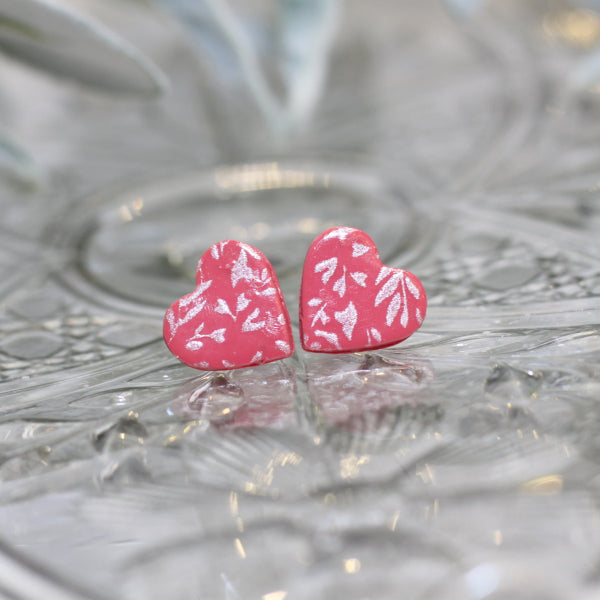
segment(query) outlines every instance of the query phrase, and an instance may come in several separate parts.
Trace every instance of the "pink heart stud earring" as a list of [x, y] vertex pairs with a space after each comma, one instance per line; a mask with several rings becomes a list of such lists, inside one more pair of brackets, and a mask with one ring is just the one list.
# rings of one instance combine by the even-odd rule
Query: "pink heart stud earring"
[[355, 352], [383, 348], [399, 343], [414, 333], [421, 325], [426, 314], [427, 300], [423, 286], [417, 277], [408, 271], [383, 265], [373, 240], [363, 231], [348, 227], [337, 227], [324, 232], [313, 241], [307, 253], [303, 272], [300, 299], [300, 333], [303, 349], [313, 352], [334, 353]]
[[294, 348], [289, 316], [277, 278], [268, 259], [254, 247], [238, 241], [226, 240], [213, 245], [203, 254], [198, 263], [195, 290], [174, 302], [164, 315], [163, 334], [167, 346], [176, 357], [190, 367], [205, 370], [227, 370], [258, 365], [290, 357]]

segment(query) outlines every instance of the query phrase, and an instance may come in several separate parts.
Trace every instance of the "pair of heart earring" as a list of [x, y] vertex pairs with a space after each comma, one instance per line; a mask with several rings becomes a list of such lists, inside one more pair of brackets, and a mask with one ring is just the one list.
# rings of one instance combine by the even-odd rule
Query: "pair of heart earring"
[[[286, 358], [293, 353], [294, 345], [289, 316], [276, 275], [268, 259], [256, 248], [238, 241], [226, 240], [213, 245], [203, 254], [198, 263], [195, 290], [174, 302], [165, 314], [163, 332], [165, 341], [171, 352], [185, 364], [196, 369], [218, 371], [254, 366]], [[405, 340], [420, 327], [425, 316], [427, 303], [425, 291], [419, 279], [409, 271], [383, 266], [373, 240], [363, 230], [347, 227], [336, 227], [318, 235], [308, 250], [303, 271], [300, 298], [300, 336], [302, 347], [307, 351], [325, 353], [347, 353], [384, 348]]]

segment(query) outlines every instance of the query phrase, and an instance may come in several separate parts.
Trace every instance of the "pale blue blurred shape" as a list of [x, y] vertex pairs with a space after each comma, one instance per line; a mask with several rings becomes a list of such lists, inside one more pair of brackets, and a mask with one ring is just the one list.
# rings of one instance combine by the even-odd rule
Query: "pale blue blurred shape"
[[7, 176], [20, 185], [31, 187], [37, 187], [41, 182], [43, 178], [40, 170], [30, 155], [6, 134], [0, 130], [0, 174]]
[[587, 8], [589, 8], [595, 10], [600, 11], [600, 0], [577, 0], [576, 3]]
[[289, 127], [295, 127], [306, 121], [312, 113], [319, 99], [326, 78], [328, 59], [339, 19], [340, 8], [338, 0], [280, 0], [281, 9], [279, 23], [281, 50], [281, 68], [288, 92], [286, 113]]
[[480, 599], [486, 598], [496, 591], [500, 582], [500, 575], [497, 568], [489, 564], [481, 564], [469, 571], [466, 576], [466, 582], [473, 598]]
[[87, 85], [107, 91], [148, 96], [154, 96], [163, 92], [167, 85], [165, 76], [153, 62], [124, 38], [116, 34], [100, 22], [81, 13], [62, 3], [48, 0], [0, 0], [0, 51], [56, 75], [66, 77]]
[[[570, 89], [576, 92], [583, 91], [592, 87], [600, 82], [600, 50], [595, 50], [580, 60], [576, 67], [569, 76], [568, 81], [568, 85]], [[577, 4], [592, 10], [600, 11], [600, 0], [578, 0]]]
[[[488, 2], [488, 0], [444, 0], [446, 4], [452, 12], [454, 14], [459, 17], [468, 17], [475, 13], [478, 9]], [[596, 10], [600, 10], [600, 0], [573, 0], [573, 4]]]
[[[245, 83], [260, 110], [275, 131], [280, 130], [282, 125], [281, 109], [266, 79], [261, 66], [257, 45], [251, 36], [248, 28], [241, 21], [225, 0], [205, 0], [198, 2], [187, 0], [162, 0], [163, 3], [187, 25], [194, 41], [203, 50], [209, 48], [213, 64], [221, 75], [225, 74], [230, 78], [239, 69], [239, 76]], [[218, 33], [214, 36], [215, 26]]]
[[206, 2], [191, 0], [160, 0], [160, 2], [184, 24], [192, 40], [209, 62], [218, 67], [219, 75], [225, 80], [238, 80], [240, 75], [238, 63], [232, 49], [226, 42], [220, 27], [216, 22]]
[[[595, 51], [581, 60], [577, 66], [568, 77], [567, 83], [570, 89], [576, 92], [588, 89], [600, 82], [600, 51]], [[462, 18], [469, 17], [487, 2], [487, 0], [445, 0], [446, 4], [455, 15]], [[573, 0], [572, 4], [577, 5], [592, 10], [600, 11], [600, 0]]]
[[194, 41], [208, 56], [211, 62], [218, 70], [220, 76], [230, 80], [235, 78], [243, 80], [252, 97], [276, 136], [285, 135], [296, 129], [309, 118], [320, 97], [324, 83], [330, 48], [335, 34], [339, 11], [339, 0], [279, 0], [275, 33], [278, 45], [272, 59], [280, 73], [285, 89], [285, 99], [281, 100], [267, 79], [261, 63], [261, 55], [269, 50], [269, 37], [266, 32], [247, 22], [242, 21], [226, 0], [205, 0], [201, 2], [190, 0], [161, 0], [163, 4], [185, 23]]
[[488, 0], [445, 0], [446, 4], [454, 15], [462, 18], [471, 16]]
[[240, 596], [232, 583], [225, 573], [221, 573], [220, 575], [223, 583], [224, 590], [225, 596], [225, 600], [241, 600]]
[[[0, 51], [43, 70], [106, 91], [147, 96], [155, 96], [167, 88], [166, 77], [154, 63], [123, 38], [115, 34], [99, 22], [81, 14], [65, 4], [48, 0], [0, 0]], [[35, 163], [30, 154], [8, 135], [0, 131], [0, 175], [6, 176], [18, 184], [34, 188], [43, 181], [42, 171]]]
[[574, 91], [583, 91], [597, 84], [600, 80], [600, 50], [595, 50], [590, 54], [579, 62], [577, 66], [570, 75], [568, 83], [570, 88]]

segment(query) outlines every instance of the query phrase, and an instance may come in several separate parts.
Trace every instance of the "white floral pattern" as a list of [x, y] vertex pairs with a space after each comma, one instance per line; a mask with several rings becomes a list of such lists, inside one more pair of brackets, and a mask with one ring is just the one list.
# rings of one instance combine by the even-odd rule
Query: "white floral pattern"
[[164, 336], [168, 347], [181, 361], [192, 367], [207, 370], [231, 369], [261, 364], [289, 356], [293, 351], [293, 343], [288, 316], [276, 276], [267, 260], [259, 251], [244, 243], [226, 240], [212, 246], [198, 262], [197, 286], [194, 291], [175, 302], [166, 312], [164, 322]]
[[422, 324], [426, 309], [426, 296], [421, 283], [411, 272], [382, 265], [374, 243], [365, 233], [357, 229], [342, 227], [325, 232], [314, 241], [307, 255], [304, 269], [300, 310], [301, 338], [305, 349], [321, 352], [347, 352], [388, 346], [406, 339]]

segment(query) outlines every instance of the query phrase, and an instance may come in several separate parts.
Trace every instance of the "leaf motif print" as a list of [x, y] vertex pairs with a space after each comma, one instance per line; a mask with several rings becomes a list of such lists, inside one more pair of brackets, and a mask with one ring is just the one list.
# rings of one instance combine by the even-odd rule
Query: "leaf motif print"
[[377, 343], [381, 343], [382, 339], [381, 333], [375, 328], [371, 328], [370, 331], [370, 333], [376, 341]]
[[277, 340], [276, 339], [275, 344], [281, 351], [285, 353], [289, 353], [290, 351], [290, 347], [288, 343], [282, 340]]
[[406, 286], [406, 277], [404, 277], [404, 272], [402, 272], [402, 281], [403, 301], [403, 305], [401, 317], [400, 322], [403, 328], [407, 327], [409, 315], [408, 314], [408, 308]]
[[342, 330], [347, 339], [351, 342], [353, 332], [357, 322], [358, 312], [357, 314], [356, 308], [353, 302], [350, 302], [346, 309], [344, 311], [334, 312], [334, 319], [342, 325]]
[[217, 305], [214, 311], [220, 314], [227, 314], [235, 318], [230, 309], [229, 306], [225, 300], [221, 298], [220, 297], [217, 301]]
[[350, 274], [351, 278], [361, 287], [366, 287], [367, 274], [363, 272], [353, 272], [351, 273]]
[[180, 306], [185, 307], [195, 303], [211, 286], [213, 282], [212, 280], [208, 280], [201, 283], [192, 293], [185, 296], [180, 300]]
[[[197, 301], [198, 303], [187, 310], [183, 316], [178, 319], [175, 316], [174, 311], [170, 309], [167, 314], [167, 318], [170, 328], [170, 339], [173, 339], [180, 327], [194, 319], [198, 314], [202, 312], [206, 305], [206, 300], [203, 298]], [[188, 306], [182, 302], [181, 306]]]
[[333, 287], [333, 291], [337, 292], [341, 299], [343, 298], [346, 292], [346, 266], [343, 269], [343, 275], [334, 283]]
[[408, 323], [408, 309], [405, 302], [402, 312], [400, 321], [402, 326], [402, 327], [406, 328]]
[[191, 340], [186, 344], [186, 348], [193, 351], [200, 350], [204, 345], [204, 343], [200, 340]]
[[369, 247], [363, 244], [358, 243], [354, 242], [352, 246], [352, 256], [353, 258], [361, 256], [366, 253], [369, 249]]
[[240, 294], [239, 294], [237, 298], [236, 311], [238, 313], [242, 311], [246, 308], [247, 308], [250, 303], [250, 300], [246, 297], [244, 293]]
[[393, 321], [398, 313], [402, 304], [402, 298], [400, 293], [396, 293], [391, 300], [388, 306], [386, 317], [386, 324], [388, 327], [392, 325]]
[[321, 279], [323, 284], [327, 283], [334, 273], [337, 267], [338, 258], [333, 257], [332, 258], [322, 261], [315, 266], [315, 273], [319, 273], [323, 272]]
[[265, 296], [271, 296], [276, 294], [277, 293], [275, 288], [271, 287], [268, 287], [270, 288], [267, 288], [261, 292], [260, 291], [260, 295]]
[[378, 284], [394, 270], [391, 268], [386, 266], [382, 266], [379, 272], [375, 282], [375, 285], [380, 285]]
[[332, 344], [337, 348], [340, 348], [340, 346], [337, 334], [331, 332], [327, 332], [322, 330], [317, 330], [314, 332], [315, 336], [324, 338], [327, 341]]
[[345, 240], [348, 236], [354, 232], [353, 228], [347, 227], [338, 227], [333, 229], [324, 235], [324, 240], [336, 239]]
[[420, 282], [412, 273], [382, 264], [376, 246], [365, 232], [351, 228], [335, 228], [317, 237], [307, 252], [302, 280], [300, 304], [300, 337], [304, 348], [310, 351], [327, 353], [354, 352], [394, 345], [410, 336], [422, 322], [426, 307], [426, 296]]
[[163, 325], [163, 336], [168, 347], [183, 363], [195, 368], [210, 370], [232, 369], [267, 363], [289, 356], [293, 351], [293, 340], [288, 315], [277, 279], [272, 266], [260, 251], [244, 243], [227, 240], [211, 246], [199, 259], [196, 276], [196, 287], [193, 292], [175, 301], [165, 314]]
[[379, 305], [384, 300], [396, 292], [396, 291], [401, 279], [401, 273], [394, 273], [386, 282], [381, 288], [378, 293], [375, 299], [375, 307]]
[[317, 322], [320, 321], [322, 325], [327, 324], [330, 320], [329, 316], [325, 313], [325, 309], [328, 304], [324, 304], [316, 313], [312, 321], [311, 326], [314, 327]]
[[215, 341], [217, 343], [224, 343], [225, 341], [225, 334], [226, 330], [225, 328], [221, 328], [216, 330], [215, 330], [211, 333], [209, 337]]
[[419, 299], [420, 297], [420, 292], [419, 290], [412, 281], [409, 277], [405, 277], [406, 285], [409, 291], [415, 299]]
[[260, 308], [255, 308], [252, 312], [246, 319], [242, 326], [242, 332], [256, 331], [264, 328], [266, 323], [265, 321], [255, 322], [254, 321], [258, 316], [260, 312]]
[[220, 328], [215, 330], [210, 333], [203, 334], [202, 332], [204, 328], [204, 323], [201, 323], [196, 330], [193, 337], [187, 342], [186, 347], [190, 350], [200, 350], [204, 345], [203, 338], [209, 338], [220, 344], [225, 343], [225, 338], [226, 328]]
[[251, 267], [248, 266], [248, 258], [247, 253], [242, 246], [238, 259], [235, 262], [231, 270], [231, 282], [232, 288], [235, 288], [240, 280], [251, 281], [257, 278], [256, 277]]

